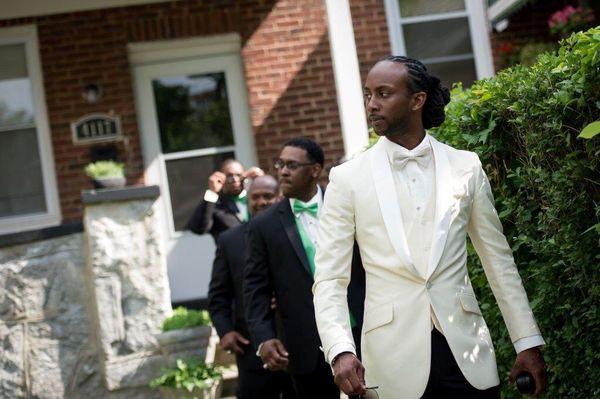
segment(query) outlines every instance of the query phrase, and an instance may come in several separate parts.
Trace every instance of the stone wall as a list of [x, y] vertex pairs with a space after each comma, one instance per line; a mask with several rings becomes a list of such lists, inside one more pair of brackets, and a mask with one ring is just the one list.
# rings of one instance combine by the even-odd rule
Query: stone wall
[[60, 238], [0, 249], [0, 398], [23, 398], [30, 397], [57, 398], [68, 397], [77, 392], [92, 392], [101, 387], [98, 371], [96, 346], [90, 338], [88, 307], [84, 278], [85, 262], [83, 254], [83, 237], [80, 233]]
[[171, 311], [166, 267], [160, 247], [153, 207], [158, 192], [157, 187], [119, 189], [116, 202], [114, 193], [88, 193], [84, 217], [85, 232], [37, 242], [0, 248], [0, 398], [159, 398], [158, 393], [148, 388], [148, 382], [159, 374], [163, 367], [174, 360], [162, 355], [155, 338], [162, 321]]

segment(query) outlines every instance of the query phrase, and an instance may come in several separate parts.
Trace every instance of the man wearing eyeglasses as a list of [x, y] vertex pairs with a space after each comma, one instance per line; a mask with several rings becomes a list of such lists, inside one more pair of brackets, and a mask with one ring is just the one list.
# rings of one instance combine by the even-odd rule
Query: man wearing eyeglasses
[[244, 181], [248, 178], [252, 179], [265, 174], [260, 168], [255, 167], [245, 170], [241, 163], [233, 159], [228, 159], [223, 162], [220, 170], [213, 173], [208, 180], [208, 187], [202, 200], [198, 205], [188, 223], [188, 227], [193, 233], [200, 234], [210, 233], [216, 242], [221, 233], [233, 227], [239, 226], [243, 222], [249, 219], [246, 194], [244, 187]]
[[[299, 138], [287, 141], [275, 165], [284, 199], [263, 212], [250, 222], [248, 239], [249, 245], [243, 285], [246, 319], [252, 340], [257, 346], [257, 353], [268, 370], [289, 369], [298, 398], [303, 399], [307, 398], [339, 399], [340, 391], [334, 383], [330, 367], [325, 362], [316, 326], [311, 290], [313, 279], [318, 217], [323, 198], [322, 190], [317, 183], [324, 164], [324, 155], [319, 145], [311, 139]], [[360, 329], [364, 296], [364, 280], [360, 259], [356, 256], [353, 263], [352, 285], [347, 300], [354, 315], [351, 322]], [[282, 338], [277, 340], [275, 320], [270, 308], [271, 299], [274, 294], [282, 326]]]

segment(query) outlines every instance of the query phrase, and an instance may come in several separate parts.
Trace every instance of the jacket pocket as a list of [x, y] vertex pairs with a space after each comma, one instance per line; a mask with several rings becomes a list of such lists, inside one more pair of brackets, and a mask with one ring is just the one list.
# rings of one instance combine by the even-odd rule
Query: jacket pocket
[[462, 307], [465, 312], [473, 313], [478, 315], [482, 315], [476, 297], [471, 294], [462, 292], [457, 294]]
[[363, 328], [363, 333], [367, 333], [375, 329], [390, 323], [393, 319], [393, 304], [389, 303], [377, 306], [371, 309], [365, 311], [364, 317]]

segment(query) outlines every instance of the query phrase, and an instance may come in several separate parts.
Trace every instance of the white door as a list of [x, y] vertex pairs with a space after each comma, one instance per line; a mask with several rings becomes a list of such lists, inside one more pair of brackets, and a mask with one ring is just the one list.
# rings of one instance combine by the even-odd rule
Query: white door
[[161, 194], [157, 207], [167, 259], [172, 301], [177, 302], [206, 297], [215, 247], [211, 235], [198, 236], [186, 230], [186, 223], [206, 190], [208, 177], [226, 158], [236, 158], [246, 166], [252, 166], [256, 162], [240, 58], [238, 54], [197, 57], [190, 59], [136, 66], [134, 70], [137, 109], [146, 171], [145, 176], [146, 184], [160, 185]]

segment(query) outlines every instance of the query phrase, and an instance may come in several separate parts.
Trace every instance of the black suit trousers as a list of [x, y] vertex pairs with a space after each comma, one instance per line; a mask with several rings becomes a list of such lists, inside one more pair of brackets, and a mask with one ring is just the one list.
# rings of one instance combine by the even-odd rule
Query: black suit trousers
[[325, 362], [323, 357], [321, 355], [317, 363], [317, 367], [311, 373], [303, 374], [293, 374], [292, 378], [295, 390], [297, 395], [297, 399], [340, 399], [340, 393], [339, 388], [335, 385], [333, 375], [330, 366]]
[[424, 394], [421, 399], [500, 399], [499, 386], [484, 390], [479, 390], [473, 387], [465, 378], [456, 362], [447, 342], [444, 336], [438, 330], [434, 328], [431, 335], [432, 354], [431, 357], [431, 368], [428, 383]]
[[238, 367], [238, 386], [237, 399], [296, 399], [296, 395], [292, 383], [290, 375], [283, 371], [272, 372], [267, 370], [259, 369], [246, 369]]

